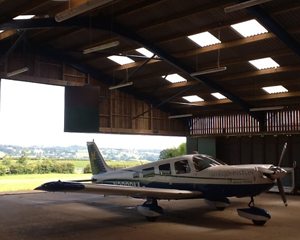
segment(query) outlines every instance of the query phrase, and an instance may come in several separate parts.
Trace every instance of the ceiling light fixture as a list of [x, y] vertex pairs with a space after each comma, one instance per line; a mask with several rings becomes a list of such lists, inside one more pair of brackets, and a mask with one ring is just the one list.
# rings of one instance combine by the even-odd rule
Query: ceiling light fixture
[[261, 88], [266, 92], [270, 94], [271, 94], [281, 93], [288, 92], [288, 88], [287, 90], [284, 86], [280, 85], [275, 85], [277, 86], [270, 86]]
[[269, 31], [255, 19], [251, 19], [251, 20], [246, 21], [231, 25], [231, 27], [245, 38], [261, 34], [266, 33]]
[[113, 86], [109, 87], [109, 90], [113, 90], [125, 87], [133, 85], [133, 82], [128, 82], [126, 83], [120, 84]]
[[195, 72], [190, 74], [190, 76], [194, 77], [195, 76], [208, 74], [215, 73], [227, 70], [227, 67], [216, 67], [218, 68], [213, 68], [201, 71]]
[[110, 48], [118, 46], [121, 43], [118, 41], [114, 41], [112, 42], [111, 42], [99, 45], [94, 47], [88, 48], [83, 50], [83, 54], [87, 54], [92, 53], [98, 51], [104, 50]]
[[200, 102], [205, 100], [200, 97], [196, 95], [191, 95], [189, 96], [183, 96], [182, 98], [189, 102]]
[[145, 56], [149, 58], [150, 58], [155, 54], [153, 53], [147, 49], [143, 47], [141, 48], [135, 49], [136, 51]]
[[14, 16], [13, 20], [27, 20], [32, 18], [36, 16], [34, 15], [19, 15], [15, 17]]
[[211, 95], [220, 100], [225, 99], [226, 99], [226, 97], [220, 93], [218, 92], [214, 92], [216, 93], [211, 93]]
[[186, 82], [187, 80], [179, 75], [180, 74], [173, 73], [175, 74], [170, 74], [166, 76], [164, 75], [163, 74], [162, 78], [165, 79], [170, 82], [173, 83]]
[[257, 5], [262, 4], [273, 0], [250, 0], [248, 1], [247, 1], [230, 6], [224, 8], [224, 12], [227, 13], [228, 13], [240, 10], [251, 7]]
[[15, 76], [22, 73], [26, 72], [30, 69], [28, 67], [24, 67], [19, 69], [18, 69], [11, 72], [7, 73], [7, 77], [10, 77]]
[[107, 58], [121, 65], [123, 65], [135, 62], [135, 61], [130, 58], [129, 57], [116, 55], [114, 55], [107, 57]]
[[90, 0], [74, 8], [70, 8], [57, 14], [56, 13], [55, 19], [57, 22], [61, 22], [76, 16], [89, 11], [96, 8], [104, 5], [109, 3], [113, 1], [114, 0]]
[[169, 119], [184, 118], [185, 118], [194, 116], [191, 114], [182, 114], [180, 115], [172, 115], [167, 118]]
[[188, 38], [197, 44], [202, 47], [204, 47], [216, 44], [221, 43], [221, 41], [213, 35], [210, 33], [206, 31], [207, 32], [204, 32], [188, 36]]
[[259, 70], [267, 69], [272, 68], [276, 68], [281, 66], [270, 57], [266, 57], [266, 58], [257, 59], [248, 61], [249, 63]]

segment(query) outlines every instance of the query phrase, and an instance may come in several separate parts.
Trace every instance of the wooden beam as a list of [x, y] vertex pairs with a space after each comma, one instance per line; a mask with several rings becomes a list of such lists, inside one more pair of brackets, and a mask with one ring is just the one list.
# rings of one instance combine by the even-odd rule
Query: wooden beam
[[23, 75], [17, 75], [10, 78], [11, 77], [7, 77], [5, 73], [0, 73], [0, 78], [22, 81], [27, 82], [37, 83], [53, 85], [60, 86], [85, 86], [86, 84], [85, 82], [81, 82], [69, 81], [54, 79], [50, 78], [38, 77], [26, 75], [22, 74]]
[[7, 30], [1, 33], [0, 34], [0, 41], [10, 37], [17, 33], [17, 31], [15, 30]]
[[252, 97], [250, 97], [244, 98], [249, 101], [268, 100], [278, 99], [287, 98], [300, 97], [300, 91], [295, 91], [293, 92], [282, 93], [274, 94], [266, 94], [258, 96]]
[[[177, 58], [182, 58], [189, 57], [201, 54], [201, 53], [205, 53], [218, 50], [231, 48], [253, 43], [258, 41], [262, 41], [274, 38], [275, 36], [274, 34], [270, 33], [266, 33], [264, 34], [257, 35], [250, 37], [236, 40], [223, 43], [210, 46], [202, 48], [197, 48], [187, 51], [183, 51], [176, 53], [172, 54]], [[142, 62], [141, 63], [129, 64], [121, 66], [116, 68], [111, 68], [105, 69], [102, 71], [110, 71], [114, 70], [115, 71], [127, 69], [140, 66]], [[232, 64], [232, 62], [236, 63], [241, 61], [241, 58], [239, 58], [230, 61], [222, 60], [222, 64]], [[246, 58], [242, 58], [243, 59], [251, 60], [252, 59], [256, 58], [257, 55], [262, 55], [259, 53], [254, 53], [250, 58], [246, 56]], [[290, 31], [294, 33], [300, 32], [300, 28], [298, 27]], [[285, 53], [279, 52], [278, 51], [277, 55], [287, 54], [287, 53], [292, 51], [283, 50], [284, 52]], [[147, 64], [152, 64], [157, 63], [157, 61], [151, 61]], [[271, 56], [276, 56], [276, 54], [273, 55], [271, 51]]]
[[141, 9], [145, 10], [160, 4], [167, 0], [148, 0], [146, 1], [137, 1], [137, 3], [119, 11], [116, 10], [116, 12], [114, 14], [119, 17], [122, 17], [128, 15], [133, 14], [140, 11]]
[[242, 79], [247, 78], [273, 74], [289, 72], [295, 72], [300, 71], [300, 66], [292, 65], [294, 66], [284, 66], [276, 68], [270, 69], [258, 70], [256, 71], [246, 72], [238, 74], [232, 74], [232, 76], [224, 77], [219, 78], [218, 81], [229, 81], [238, 79]]
[[[265, 101], [279, 99], [292, 98], [296, 97], [300, 97], [300, 91], [296, 91], [292, 92], [283, 93], [273, 94], [265, 94], [253, 97], [246, 97], [242, 99], [245, 99], [249, 103], [257, 101]], [[193, 103], [179, 102], [173, 101], [175, 102], [170, 102], [170, 104], [179, 105], [175, 108], [179, 109], [181, 108], [182, 109], [188, 107], [204, 107], [217, 105], [221, 105], [233, 103], [231, 101], [227, 99], [222, 99], [224, 100], [210, 101], [206, 101], [197, 103]]]
[[239, 39], [214, 45], [201, 48], [197, 48], [187, 51], [183, 51], [175, 53], [174, 52], [174, 56], [179, 58], [183, 58], [200, 54], [214, 51], [218, 50], [231, 48], [236, 47], [243, 45], [249, 44], [254, 42], [263, 41], [269, 39], [271, 39], [275, 37], [275, 35], [271, 33], [263, 33], [265, 34], [256, 35], [251, 37]]
[[157, 20], [141, 24], [137, 27], [138, 31], [140, 32], [154, 28], [160, 26], [160, 25], [169, 24], [180, 19], [185, 18], [188, 16], [199, 14], [210, 11], [214, 9], [219, 8], [225, 6], [228, 1], [224, 0], [217, 0], [219, 1], [214, 1], [201, 5], [199, 5], [190, 9], [184, 10], [169, 16], [158, 19]]

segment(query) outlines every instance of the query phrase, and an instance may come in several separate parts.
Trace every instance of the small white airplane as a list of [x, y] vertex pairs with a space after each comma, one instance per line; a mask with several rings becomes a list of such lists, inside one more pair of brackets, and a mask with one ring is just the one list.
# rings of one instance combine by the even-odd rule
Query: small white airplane
[[106, 163], [94, 142], [87, 142], [91, 166], [93, 175], [90, 183], [86, 183], [87, 180], [67, 182], [58, 181], [46, 183], [36, 188], [37, 190], [71, 192], [94, 193], [106, 195], [122, 195], [147, 199], [142, 205], [137, 206], [138, 212], [144, 216], [150, 221], [154, 221], [163, 213], [163, 209], [158, 205], [158, 200], [165, 199], [169, 200], [178, 199], [189, 199], [200, 198], [204, 199], [214, 206], [217, 210], [223, 210], [230, 204], [229, 197], [250, 197], [250, 201], [247, 208], [237, 209], [239, 216], [249, 219], [256, 225], [264, 225], [271, 217], [267, 211], [261, 208], [255, 207], [254, 201], [254, 197], [270, 189], [277, 182], [278, 188], [284, 203], [287, 207], [287, 203], [281, 179], [287, 172], [280, 167], [287, 144], [285, 144], [279, 161], [278, 166], [261, 164], [241, 165], [228, 165], [210, 156], [202, 154], [195, 154], [166, 159], [134, 167], [116, 170], [111, 169]]

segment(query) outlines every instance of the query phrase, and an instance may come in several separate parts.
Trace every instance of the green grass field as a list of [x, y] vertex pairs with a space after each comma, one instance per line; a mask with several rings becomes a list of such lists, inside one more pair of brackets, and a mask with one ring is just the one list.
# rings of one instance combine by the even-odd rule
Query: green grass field
[[13, 191], [33, 190], [35, 188], [43, 183], [50, 181], [63, 180], [71, 180], [90, 179], [92, 175], [90, 174], [30, 174], [26, 175], [10, 175], [0, 176], [0, 192]]
[[[50, 181], [63, 180], [71, 180], [90, 179], [93, 174], [82, 174], [84, 168], [89, 164], [89, 160], [55, 160], [58, 162], [72, 162], [75, 167], [75, 174], [35, 174], [13, 175], [8, 175], [0, 176], [0, 192], [12, 191], [16, 191], [31, 190], [43, 183]], [[122, 161], [108, 160], [107, 163], [110, 167], [115, 168], [120, 168], [131, 167], [139, 165], [143, 163], [149, 162], [144, 160]], [[40, 160], [27, 160], [27, 163], [35, 162]], [[12, 160], [12, 162], [16, 162], [16, 160]]]

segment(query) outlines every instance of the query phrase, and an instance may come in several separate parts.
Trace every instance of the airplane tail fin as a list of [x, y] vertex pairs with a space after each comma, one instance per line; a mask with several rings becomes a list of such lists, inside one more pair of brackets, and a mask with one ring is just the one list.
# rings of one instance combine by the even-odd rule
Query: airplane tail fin
[[106, 163], [99, 150], [97, 146], [94, 141], [92, 142], [87, 142], [87, 146], [88, 150], [92, 173], [94, 175], [101, 173], [107, 172], [112, 170]]

